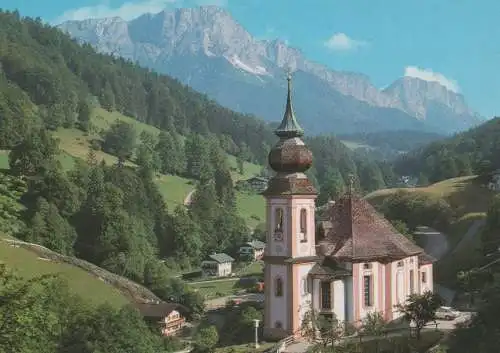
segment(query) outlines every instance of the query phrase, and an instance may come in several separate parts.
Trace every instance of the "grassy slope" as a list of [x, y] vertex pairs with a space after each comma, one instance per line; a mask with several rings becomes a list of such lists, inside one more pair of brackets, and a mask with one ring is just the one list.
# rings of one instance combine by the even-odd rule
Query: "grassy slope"
[[3, 234], [0, 234], [0, 261], [6, 264], [10, 268], [15, 270], [17, 274], [27, 279], [46, 274], [58, 274], [63, 278], [67, 280], [71, 291], [78, 294], [85, 299], [97, 305], [107, 302], [116, 307], [130, 303], [127, 299], [120, 291], [84, 270], [78, 267], [69, 264], [50, 261], [41, 257], [36, 253], [25, 248], [10, 243], [5, 239], [13, 239]]
[[[475, 176], [469, 176], [449, 179], [426, 187], [402, 189], [412, 192], [424, 193], [432, 197], [445, 199], [453, 208], [457, 213], [457, 219], [452, 225], [448, 237], [450, 249], [454, 249], [456, 245], [462, 238], [475, 220], [485, 219], [487, 209], [495, 193], [482, 186]], [[476, 236], [454, 252], [443, 258], [436, 264], [436, 278], [439, 282], [444, 284], [453, 285], [455, 280], [457, 271], [474, 267], [480, 261], [482, 256], [480, 250], [480, 237]], [[379, 204], [390, 195], [401, 189], [384, 189], [373, 192], [365, 197], [373, 204]]]
[[[157, 183], [162, 194], [170, 210], [174, 209], [177, 205], [182, 205], [186, 196], [193, 190], [194, 184], [192, 180], [170, 175], [162, 175], [157, 178]], [[79, 130], [75, 129], [60, 129], [54, 135], [60, 139], [60, 147], [67, 154], [77, 158], [86, 159], [91, 139], [98, 136], [87, 136]], [[258, 195], [242, 193], [237, 193], [237, 200], [238, 209], [247, 222], [250, 227], [254, 227], [258, 224], [264, 221], [264, 201], [262, 196]], [[143, 129], [156, 135], [160, 132], [153, 126], [145, 124], [124, 116], [116, 112], [109, 112], [99, 108], [94, 110], [93, 114], [92, 121], [98, 130], [107, 129], [116, 120], [121, 120], [133, 124], [136, 128], [139, 135]], [[261, 167], [257, 165], [245, 162], [243, 175], [237, 174], [236, 160], [234, 156], [227, 156], [232, 170], [232, 176], [235, 181], [249, 178], [259, 172]], [[98, 160], [104, 159], [107, 163], [112, 164], [116, 162], [116, 158], [101, 151], [97, 151], [96, 156]], [[2, 162], [0, 154], [0, 167]]]
[[[443, 198], [448, 202], [457, 213], [458, 218], [454, 225], [458, 231], [469, 225], [474, 220], [484, 218], [490, 202], [494, 194], [480, 183], [475, 176], [468, 176], [449, 179], [431, 185], [427, 187], [411, 188], [404, 188], [384, 189], [378, 190], [367, 195], [366, 199], [375, 205], [380, 204], [389, 196], [400, 190], [425, 194], [435, 198]], [[456, 234], [458, 239], [449, 239], [453, 242], [459, 240], [461, 234]], [[451, 236], [455, 234], [453, 230]]]

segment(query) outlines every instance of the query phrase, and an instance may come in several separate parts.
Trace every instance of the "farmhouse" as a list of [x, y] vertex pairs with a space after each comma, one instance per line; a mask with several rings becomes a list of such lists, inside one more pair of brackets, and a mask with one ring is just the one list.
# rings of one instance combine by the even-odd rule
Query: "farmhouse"
[[239, 252], [240, 258], [245, 259], [254, 260], [252, 261], [259, 260], [263, 257], [265, 247], [265, 243], [257, 240], [253, 240], [244, 244], [239, 248]]
[[204, 277], [213, 276], [220, 277], [229, 276], [232, 272], [232, 264], [235, 260], [230, 256], [224, 253], [214, 253], [216, 254], [209, 255], [207, 259], [202, 262], [201, 266], [202, 270], [202, 274]]
[[185, 315], [187, 313], [187, 309], [179, 304], [162, 302], [164, 303], [144, 303], [136, 304], [136, 306], [144, 318], [146, 322], [154, 327], [159, 329], [164, 336], [173, 336], [179, 334], [186, 324]]
[[265, 286], [264, 335], [269, 338], [281, 338], [290, 335], [299, 335], [303, 320], [308, 311], [313, 310], [321, 315], [335, 317], [339, 320], [357, 325], [370, 313], [380, 312], [386, 320], [396, 319], [399, 314], [393, 307], [405, 301], [409, 294], [433, 290], [432, 265], [433, 259], [399, 232], [365, 200], [354, 191], [354, 178], [351, 178], [347, 193], [334, 202], [330, 202], [326, 205], [317, 223], [315, 217], [317, 192], [305, 173], [312, 166], [312, 153], [301, 139], [303, 132], [294, 116], [291, 100], [291, 83], [289, 78], [286, 108], [283, 120], [275, 132], [280, 139], [276, 146], [271, 149], [268, 159], [271, 167], [276, 173], [263, 193], [267, 204], [267, 239], [264, 257], [265, 267]]

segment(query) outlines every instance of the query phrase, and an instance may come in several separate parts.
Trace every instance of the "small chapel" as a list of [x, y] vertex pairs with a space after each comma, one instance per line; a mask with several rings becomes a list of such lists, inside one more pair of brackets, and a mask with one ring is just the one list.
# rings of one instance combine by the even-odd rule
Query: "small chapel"
[[347, 192], [338, 200], [327, 204], [318, 222], [315, 216], [317, 191], [305, 173], [313, 163], [312, 153], [301, 139], [304, 132], [296, 120], [292, 106], [291, 79], [289, 74], [287, 99], [283, 120], [275, 131], [280, 140], [271, 150], [268, 157], [269, 165], [276, 173], [263, 193], [266, 200], [266, 211], [267, 243], [263, 259], [265, 264], [265, 282], [264, 337], [271, 339], [278, 339], [292, 335], [299, 336], [304, 315], [312, 309], [317, 313], [357, 325], [370, 313], [379, 312], [388, 322], [399, 317], [395, 305], [403, 303], [411, 293], [422, 293], [433, 290], [433, 258], [399, 232], [365, 200], [356, 193], [352, 181]]

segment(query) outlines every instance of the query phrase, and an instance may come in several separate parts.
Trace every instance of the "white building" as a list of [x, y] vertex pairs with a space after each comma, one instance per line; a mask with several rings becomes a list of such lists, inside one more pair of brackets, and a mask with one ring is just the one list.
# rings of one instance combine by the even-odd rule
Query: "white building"
[[207, 259], [202, 262], [201, 267], [203, 276], [206, 277], [210, 276], [223, 277], [231, 275], [232, 271], [232, 263], [235, 261], [232, 257], [224, 253], [214, 253], [216, 254], [209, 255]]
[[269, 152], [270, 167], [278, 173], [269, 181], [268, 188], [263, 192], [267, 205], [267, 238], [264, 258], [265, 266], [265, 292], [264, 335], [269, 338], [281, 338], [290, 335], [300, 335], [305, 312], [313, 310], [321, 315], [333, 316], [340, 321], [358, 324], [370, 313], [379, 312], [388, 320], [395, 319], [399, 314], [393, 309], [396, 304], [404, 302], [409, 294], [433, 290], [432, 259], [421, 249], [401, 234], [368, 203], [353, 191], [353, 179], [348, 192], [334, 203], [329, 203], [317, 228], [315, 221], [315, 201], [317, 192], [304, 173], [312, 164], [312, 154], [301, 139], [303, 132], [293, 114], [289, 79], [288, 94], [285, 114], [282, 122], [275, 132], [281, 141]]

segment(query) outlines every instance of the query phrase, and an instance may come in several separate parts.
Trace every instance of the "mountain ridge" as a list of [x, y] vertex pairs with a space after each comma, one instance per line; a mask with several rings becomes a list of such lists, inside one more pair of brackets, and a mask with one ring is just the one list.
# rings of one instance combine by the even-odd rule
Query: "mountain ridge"
[[[283, 87], [284, 69], [302, 73], [304, 83], [294, 82], [298, 92], [311, 91], [311, 96], [318, 97], [313, 102], [318, 114], [309, 114], [306, 103], [296, 103], [297, 110], [306, 114], [302, 118], [305, 128], [314, 133], [326, 131], [315, 127], [326, 122], [329, 132], [345, 133], [360, 132], [358, 128], [365, 126], [369, 130], [395, 130], [413, 128], [444, 133], [452, 133], [474, 126], [482, 119], [467, 106], [464, 97], [435, 82], [430, 82], [408, 77], [399, 78], [385, 89], [377, 89], [366, 74], [333, 70], [322, 64], [309, 60], [300, 49], [290, 47], [280, 40], [257, 40], [224, 9], [216, 6], [199, 7], [165, 10], [156, 14], [144, 14], [128, 22], [116, 17], [104, 19], [89, 19], [81, 21], [68, 21], [57, 26], [81, 42], [88, 42], [101, 52], [117, 54], [154, 70], [171, 75], [188, 85], [227, 106], [240, 112], [258, 115], [270, 122], [278, 119], [281, 112], [280, 100], [272, 100]], [[264, 96], [259, 102], [267, 109], [259, 109], [254, 101], [250, 102], [236, 91], [243, 91], [248, 96]], [[391, 116], [390, 122], [383, 118], [383, 114]], [[352, 122], [357, 128], [350, 127], [345, 122]], [[333, 101], [325, 99], [333, 96]], [[366, 113], [371, 106], [373, 111]], [[441, 114], [446, 118], [441, 121]], [[418, 119], [422, 124], [413, 121]]]

